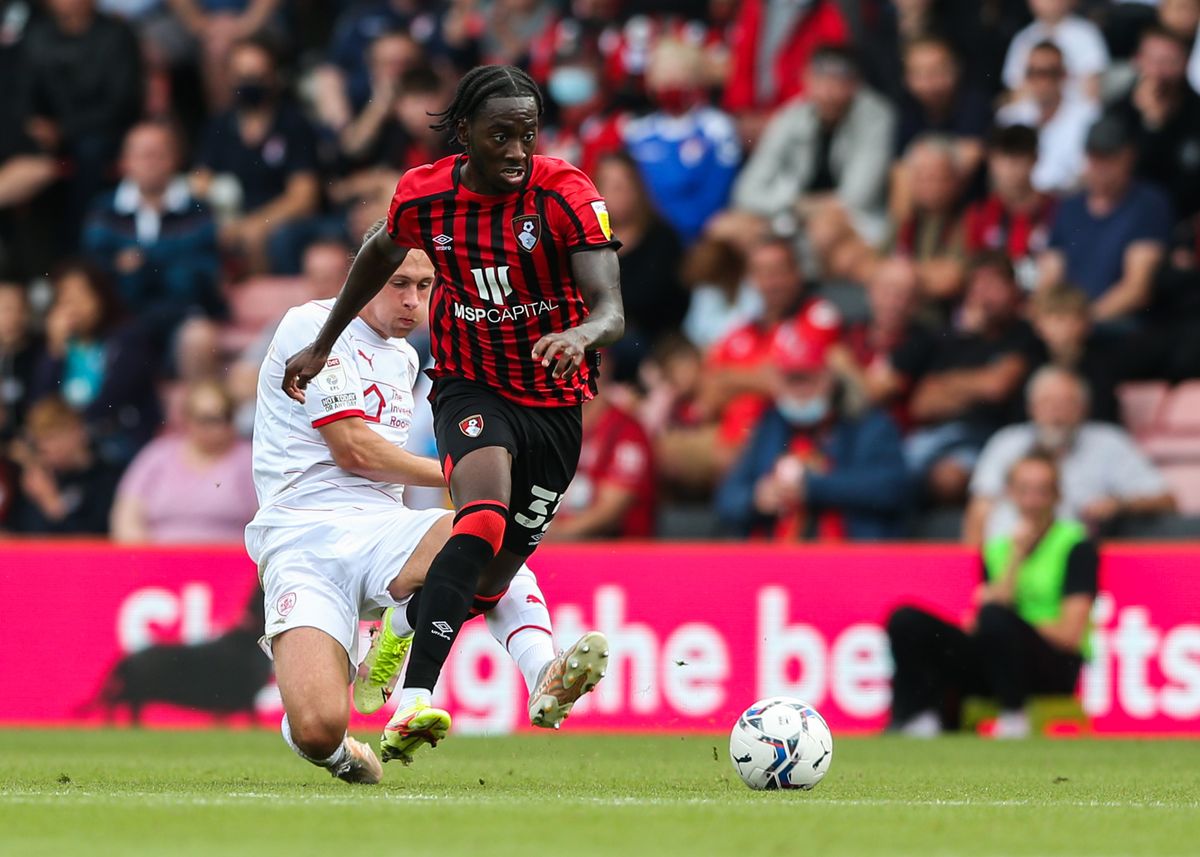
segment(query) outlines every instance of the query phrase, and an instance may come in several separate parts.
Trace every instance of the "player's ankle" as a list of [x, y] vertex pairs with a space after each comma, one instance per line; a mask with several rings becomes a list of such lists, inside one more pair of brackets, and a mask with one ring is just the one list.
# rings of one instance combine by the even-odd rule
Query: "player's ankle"
[[432, 700], [432, 691], [424, 688], [406, 688], [402, 688], [397, 709], [403, 709], [411, 705], [418, 704], [430, 705]]

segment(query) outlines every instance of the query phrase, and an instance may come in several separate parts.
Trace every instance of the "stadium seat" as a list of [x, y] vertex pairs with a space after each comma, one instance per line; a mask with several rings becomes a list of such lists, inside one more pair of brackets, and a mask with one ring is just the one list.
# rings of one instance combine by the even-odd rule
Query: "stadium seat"
[[1135, 435], [1140, 436], [1154, 429], [1160, 412], [1168, 394], [1168, 384], [1163, 381], [1145, 381], [1121, 384], [1117, 391], [1123, 423], [1129, 431]]
[[1188, 434], [1200, 437], [1200, 379], [1182, 382], [1169, 393], [1164, 404], [1158, 422], [1162, 430], [1174, 434]]
[[1200, 463], [1176, 463], [1162, 465], [1161, 469], [1164, 477], [1167, 481], [1176, 499], [1179, 513], [1184, 516], [1195, 515], [1200, 515]]
[[1123, 519], [1117, 522], [1115, 530], [1110, 534], [1111, 538], [1117, 540], [1148, 541], [1200, 541], [1200, 516], [1160, 515], [1158, 516], [1143, 516]]
[[229, 289], [226, 297], [230, 308], [230, 322], [223, 336], [223, 346], [228, 350], [236, 353], [251, 343], [266, 326], [276, 323], [291, 307], [303, 301], [307, 295], [303, 279], [290, 277], [257, 277]]

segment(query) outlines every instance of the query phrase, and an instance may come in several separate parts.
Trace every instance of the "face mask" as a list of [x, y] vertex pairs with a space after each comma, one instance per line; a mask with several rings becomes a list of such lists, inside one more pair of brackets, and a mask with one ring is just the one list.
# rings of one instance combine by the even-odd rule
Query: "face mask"
[[830, 409], [829, 400], [825, 397], [818, 396], [807, 399], [795, 399], [788, 397], [781, 397], [776, 400], [776, 406], [787, 422], [793, 426], [811, 427], [824, 421], [828, 415]]
[[597, 90], [597, 83], [593, 73], [583, 68], [565, 67], [553, 70], [546, 85], [550, 96], [561, 107], [573, 107], [585, 104], [593, 99]]
[[669, 87], [655, 90], [651, 93], [651, 97], [655, 104], [663, 111], [667, 113], [677, 115], [685, 113], [697, 104], [700, 100], [700, 94], [694, 89], [682, 87]]
[[266, 84], [261, 81], [253, 79], [248, 79], [238, 83], [234, 93], [235, 104], [239, 107], [253, 109], [263, 106], [269, 100], [270, 91]]

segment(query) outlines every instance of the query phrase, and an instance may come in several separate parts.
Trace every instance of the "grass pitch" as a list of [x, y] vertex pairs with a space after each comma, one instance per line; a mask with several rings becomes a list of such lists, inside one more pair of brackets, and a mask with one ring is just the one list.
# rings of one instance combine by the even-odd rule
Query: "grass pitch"
[[499, 857], [507, 855], [690, 855], [1005, 855], [1195, 855], [1200, 849], [1200, 742], [1030, 741], [995, 745], [964, 736], [919, 743], [893, 739], [839, 739], [829, 777], [813, 792], [750, 793], [732, 773], [725, 737], [590, 737], [555, 734], [489, 739], [454, 736], [408, 769], [391, 762], [380, 787], [350, 787], [293, 757], [273, 731], [193, 732], [71, 731], [0, 731], [0, 854], [24, 857], [210, 855], [357, 857], [361, 854]]

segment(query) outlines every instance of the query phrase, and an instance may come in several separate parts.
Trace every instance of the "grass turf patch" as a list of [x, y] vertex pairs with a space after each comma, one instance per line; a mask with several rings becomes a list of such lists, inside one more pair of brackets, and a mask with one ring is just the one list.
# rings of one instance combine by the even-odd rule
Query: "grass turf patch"
[[664, 853], [707, 855], [785, 854], [1056, 855], [1194, 854], [1200, 835], [1200, 797], [1195, 790], [1200, 742], [1032, 741], [997, 744], [962, 736], [919, 742], [883, 739], [838, 739], [829, 776], [814, 792], [753, 793], [732, 773], [725, 737], [600, 737], [554, 734], [485, 739], [454, 736], [434, 751], [423, 750], [412, 768], [388, 763], [381, 787], [350, 787], [293, 757], [275, 732], [62, 731], [0, 731], [0, 855], [275, 855], [336, 855], [349, 851], [427, 855], [636, 855]]

